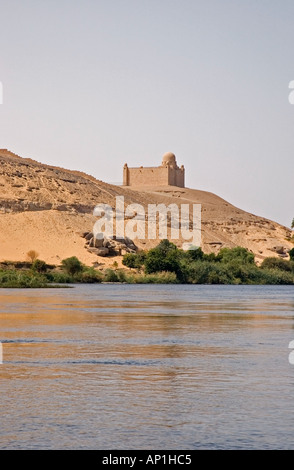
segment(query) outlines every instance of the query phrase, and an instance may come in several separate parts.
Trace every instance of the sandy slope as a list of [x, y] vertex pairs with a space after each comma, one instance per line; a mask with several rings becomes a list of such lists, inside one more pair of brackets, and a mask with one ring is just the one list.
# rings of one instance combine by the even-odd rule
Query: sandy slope
[[[106, 265], [111, 265], [115, 259], [98, 257], [88, 252], [84, 245], [85, 240], [81, 236], [81, 232], [91, 230], [96, 219], [92, 215], [94, 205], [103, 202], [115, 208], [115, 196], [124, 195], [126, 205], [132, 203], [139, 203], [147, 210], [148, 204], [165, 203], [188, 204], [198, 203], [202, 204], [202, 247], [205, 252], [217, 251], [224, 246], [231, 247], [241, 245], [255, 252], [257, 261], [261, 261], [264, 257], [276, 255], [276, 251], [285, 251], [294, 245], [288, 241], [290, 230], [272, 221], [248, 213], [237, 208], [212, 193], [185, 188], [169, 187], [153, 187], [141, 189], [120, 187], [107, 184], [83, 173], [48, 166], [29, 159], [24, 159], [6, 150], [0, 150], [0, 212], [1, 216], [0, 235], [0, 260], [25, 260], [27, 251], [33, 249], [38, 252], [40, 258], [52, 263], [58, 263], [66, 257], [76, 255], [85, 263], [90, 265], [97, 261]], [[149, 248], [159, 242], [155, 241], [135, 241], [140, 248]]]

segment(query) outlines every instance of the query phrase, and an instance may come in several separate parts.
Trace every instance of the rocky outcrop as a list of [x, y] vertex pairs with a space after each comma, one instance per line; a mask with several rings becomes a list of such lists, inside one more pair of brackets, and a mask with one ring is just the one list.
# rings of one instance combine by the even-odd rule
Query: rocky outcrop
[[127, 253], [134, 253], [137, 251], [137, 247], [131, 239], [127, 238], [116, 238], [115, 236], [112, 238], [104, 237], [102, 233], [97, 236], [94, 235], [93, 232], [84, 232], [80, 235], [85, 239], [85, 246], [88, 251], [95, 254], [99, 256], [119, 256], [123, 255]]
[[287, 257], [290, 250], [287, 247], [283, 246], [273, 246], [270, 250], [279, 255], [279, 257], [285, 258]]

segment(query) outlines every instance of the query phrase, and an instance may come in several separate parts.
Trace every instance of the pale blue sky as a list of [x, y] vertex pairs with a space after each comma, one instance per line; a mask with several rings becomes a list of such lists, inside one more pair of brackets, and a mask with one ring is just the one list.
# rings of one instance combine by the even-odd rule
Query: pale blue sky
[[25, 157], [31, 157], [42, 162], [85, 171], [104, 181], [122, 182], [122, 168], [125, 161], [131, 166], [159, 166], [163, 152], [175, 152], [179, 164], [186, 165], [186, 186], [214, 192], [242, 209], [267, 217], [289, 226], [294, 215], [293, 199], [294, 149], [294, 106], [289, 103], [289, 82], [294, 79], [294, 4], [293, 0], [28, 0], [0, 0], [0, 77], [4, 90], [4, 101], [0, 108], [0, 148], [7, 148]]

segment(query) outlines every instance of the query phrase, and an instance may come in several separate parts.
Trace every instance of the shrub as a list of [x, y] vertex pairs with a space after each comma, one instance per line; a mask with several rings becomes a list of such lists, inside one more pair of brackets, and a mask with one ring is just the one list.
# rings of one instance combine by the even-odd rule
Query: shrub
[[294, 248], [292, 248], [289, 252], [290, 260], [294, 261]]
[[47, 266], [45, 261], [39, 259], [35, 259], [33, 263], [32, 264], [32, 270], [37, 272], [40, 273], [45, 273], [47, 270]]
[[238, 261], [239, 263], [246, 264], [254, 264], [254, 254], [250, 252], [245, 248], [241, 247], [236, 247], [231, 249], [227, 248], [222, 248], [219, 252], [216, 258], [222, 262], [223, 263], [227, 263], [233, 261]]
[[80, 260], [76, 257], [75, 256], [62, 260], [61, 265], [62, 263], [62, 268], [64, 269], [67, 274], [74, 275], [83, 271], [84, 267]]
[[45, 277], [41, 275], [36, 275], [31, 272], [25, 271], [27, 272], [16, 270], [6, 270], [4, 271], [0, 271], [0, 287], [19, 288], [33, 288], [46, 287], [47, 281]]
[[185, 252], [185, 258], [189, 261], [194, 261], [201, 260], [205, 257], [204, 253], [200, 247], [199, 247], [195, 249], [190, 249]]
[[119, 278], [115, 271], [111, 270], [113, 269], [108, 268], [107, 270], [106, 268], [105, 274], [103, 280], [105, 282], [119, 282]]
[[273, 257], [269, 257], [264, 259], [261, 265], [262, 270], [263, 269], [265, 268], [270, 269], [278, 269], [283, 271], [287, 271], [291, 272], [293, 269], [293, 263], [290, 261], [285, 260], [278, 258]]
[[229, 284], [233, 283], [232, 275], [228, 274], [227, 266], [222, 266], [219, 264], [206, 261], [196, 261], [189, 266], [187, 274], [188, 280], [189, 283], [198, 284]]
[[181, 261], [182, 254], [175, 245], [167, 240], [162, 240], [158, 246], [148, 251], [144, 264], [145, 266], [145, 273], [148, 274], [165, 271], [174, 272], [179, 280], [183, 282], [185, 281], [185, 274], [184, 265]]
[[145, 261], [146, 257], [146, 253], [142, 251], [143, 252], [135, 253], [129, 253], [125, 254], [122, 261], [123, 265], [124, 265], [130, 268], [137, 268], [137, 269], [141, 268]]
[[29, 250], [27, 253], [27, 257], [32, 264], [37, 258], [38, 258], [39, 254], [37, 251], [33, 250]]
[[128, 253], [123, 256], [122, 264], [130, 268], [136, 268], [137, 255], [132, 253]]
[[125, 283], [129, 282], [129, 279], [126, 273], [122, 270], [118, 270], [117, 272], [116, 270], [117, 277], [118, 275], [119, 282], [121, 282]]
[[164, 272], [158, 272], [150, 274], [146, 274], [142, 275], [138, 274], [133, 276], [129, 279], [129, 282], [137, 284], [173, 284], [178, 283], [178, 280], [176, 274], [172, 272], [168, 272], [162, 271]]
[[214, 254], [216, 253], [210, 253], [208, 254], [204, 254], [203, 256], [203, 260], [209, 261], [210, 262], [219, 261], [219, 259], [217, 255]]
[[260, 271], [259, 271], [262, 275], [262, 284], [283, 285], [293, 285], [294, 283], [294, 277], [291, 273], [277, 269], [260, 269]]
[[74, 281], [73, 277], [63, 272], [49, 272], [51, 273], [46, 273], [45, 275], [48, 282], [59, 283], [59, 284], [64, 283], [73, 283]]
[[81, 272], [74, 275], [74, 280], [75, 282], [86, 283], [98, 283], [102, 282], [102, 276], [100, 272], [95, 270], [94, 268], [88, 268]]

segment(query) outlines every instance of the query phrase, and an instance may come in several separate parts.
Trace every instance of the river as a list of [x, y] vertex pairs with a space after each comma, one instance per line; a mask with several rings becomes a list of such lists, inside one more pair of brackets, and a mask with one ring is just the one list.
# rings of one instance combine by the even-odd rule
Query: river
[[3, 362], [0, 366], [1, 406], [0, 449], [245, 449], [293, 449], [294, 409], [294, 366], [289, 363], [289, 342], [294, 340], [294, 287], [251, 286], [132, 285], [98, 284], [55, 289], [0, 289], [0, 338], [3, 348]]

